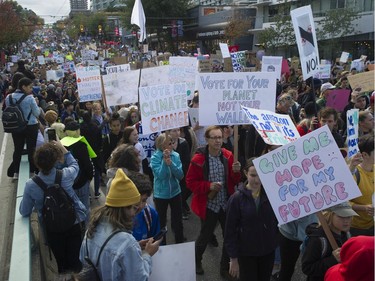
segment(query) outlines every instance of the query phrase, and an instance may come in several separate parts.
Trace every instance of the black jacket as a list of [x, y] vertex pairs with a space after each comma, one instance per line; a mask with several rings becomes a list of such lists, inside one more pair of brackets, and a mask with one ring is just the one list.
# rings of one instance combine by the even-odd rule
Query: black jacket
[[122, 133], [121, 132], [117, 135], [116, 135], [111, 132], [111, 133], [107, 135], [107, 137], [103, 139], [103, 156], [104, 164], [107, 163], [108, 160], [114, 150], [117, 146], [122, 137]]

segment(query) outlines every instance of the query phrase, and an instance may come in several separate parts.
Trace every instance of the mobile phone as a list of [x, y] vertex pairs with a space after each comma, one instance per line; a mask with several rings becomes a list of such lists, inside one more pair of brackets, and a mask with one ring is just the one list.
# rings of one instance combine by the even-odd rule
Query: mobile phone
[[153, 237], [154, 241], [157, 241], [163, 238], [166, 234], [168, 230], [167, 227], [163, 227], [160, 231], [159, 233], [158, 233]]
[[56, 130], [51, 128], [49, 128], [47, 132], [48, 137], [48, 141], [50, 142], [54, 140], [54, 141], [58, 140], [56, 138]]

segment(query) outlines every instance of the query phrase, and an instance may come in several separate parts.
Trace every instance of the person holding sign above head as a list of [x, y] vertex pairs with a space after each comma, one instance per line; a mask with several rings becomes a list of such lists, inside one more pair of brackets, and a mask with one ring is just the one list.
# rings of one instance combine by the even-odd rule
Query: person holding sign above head
[[[220, 126], [209, 126], [205, 132], [205, 137], [208, 145], [199, 149], [192, 159], [186, 177], [186, 182], [188, 187], [193, 193], [193, 197], [191, 205], [192, 210], [203, 220], [200, 232], [195, 244], [196, 266], [196, 274], [205, 274], [202, 265], [202, 258], [208, 243], [211, 238], [217, 223], [219, 221], [224, 235], [227, 204], [228, 197], [234, 193], [234, 186], [240, 181], [241, 175], [240, 173], [241, 165], [238, 161], [234, 162], [233, 154], [222, 147], [223, 133]], [[220, 265], [220, 272], [222, 276], [229, 278], [229, 257], [225, 248], [223, 247]]]
[[362, 194], [363, 195], [350, 201], [354, 210], [360, 215], [354, 218], [352, 225], [351, 232], [353, 236], [363, 235], [370, 236], [374, 236], [374, 204], [373, 200], [374, 196], [374, 134], [369, 134], [359, 138], [358, 145], [360, 152], [351, 158], [349, 167], [358, 186]]
[[302, 270], [307, 276], [307, 281], [323, 281], [326, 271], [331, 267], [341, 262], [340, 255], [340, 251], [343, 244], [351, 237], [349, 232], [352, 219], [353, 216], [359, 216], [351, 207], [350, 204], [345, 202], [332, 207], [323, 213], [328, 225], [339, 248], [333, 249], [329, 242], [327, 237], [321, 225], [313, 224], [309, 225], [306, 229], [307, 238], [305, 240], [302, 246], [303, 255], [302, 258]]
[[252, 280], [257, 281], [270, 281], [272, 270], [274, 263], [275, 252], [278, 242], [278, 233], [277, 221], [272, 208], [253, 163], [253, 157], [247, 160], [244, 173], [247, 178], [247, 183], [243, 186], [239, 187], [238, 191], [233, 194], [228, 201], [227, 214], [225, 229], [225, 236], [224, 245], [230, 258], [230, 266], [229, 273], [234, 277], [238, 278], [242, 281]]

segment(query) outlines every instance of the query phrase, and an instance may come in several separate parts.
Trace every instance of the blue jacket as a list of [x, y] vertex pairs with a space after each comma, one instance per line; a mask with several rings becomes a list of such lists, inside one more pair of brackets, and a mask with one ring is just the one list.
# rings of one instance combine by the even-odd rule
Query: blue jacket
[[[30, 119], [29, 117], [28, 121], [28, 125], [34, 125], [38, 123], [38, 118], [40, 114], [40, 110], [33, 96], [34, 95], [27, 95], [24, 100], [20, 103], [20, 107], [22, 111], [24, 118], [27, 119], [27, 118], [31, 111]], [[10, 104], [9, 100], [9, 96], [12, 95], [13, 102], [15, 103], [22, 97], [24, 93], [18, 90], [15, 92], [7, 96], [5, 102], [6, 106], [9, 106]]]
[[[77, 161], [73, 157], [69, 151], [64, 156], [67, 167], [63, 168], [62, 171], [63, 172], [62, 177], [61, 186], [66, 192], [73, 200], [77, 218], [76, 224], [80, 222], [85, 221], [86, 217], [86, 209], [82, 202], [78, 198], [72, 187], [75, 179], [78, 173], [79, 167]], [[23, 216], [29, 216], [32, 212], [34, 207], [37, 211], [40, 220], [42, 220], [42, 210], [44, 198], [44, 193], [42, 189], [30, 178], [26, 183], [22, 201], [19, 208], [20, 214]], [[56, 168], [53, 168], [49, 175], [45, 175], [39, 172], [38, 176], [48, 185], [52, 185], [54, 182], [56, 174]]]
[[181, 161], [178, 153], [172, 150], [170, 155], [172, 162], [170, 166], [166, 165], [165, 161], [163, 159], [163, 152], [159, 149], [152, 155], [150, 165], [154, 175], [154, 197], [162, 199], [170, 199], [176, 196], [181, 193], [180, 181], [184, 176], [183, 170]]
[[[138, 243], [130, 232], [120, 232], [113, 236], [106, 245], [102, 252], [97, 270], [102, 280], [109, 281], [114, 281], [116, 280], [147, 281], [151, 273], [152, 263], [151, 257], [148, 253], [143, 253]], [[105, 241], [114, 230], [111, 224], [104, 218], [96, 227], [94, 235], [91, 239], [84, 238], [80, 251], [80, 259], [83, 264], [87, 264], [84, 258], [87, 254], [86, 247], [86, 242], [88, 247], [88, 252], [90, 260], [95, 264], [97, 263], [97, 259], [101, 247]]]
[[133, 235], [137, 241], [150, 238], [155, 236], [160, 230], [160, 223], [158, 214], [156, 210], [152, 207], [148, 205], [146, 205], [146, 207], [136, 216], [134, 220]]

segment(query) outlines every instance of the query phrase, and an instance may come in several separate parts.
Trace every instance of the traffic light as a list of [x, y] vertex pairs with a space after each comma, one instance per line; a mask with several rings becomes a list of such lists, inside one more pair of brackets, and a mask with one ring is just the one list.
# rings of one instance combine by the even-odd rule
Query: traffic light
[[84, 25], [81, 24], [80, 27], [80, 32], [84, 32]]
[[102, 32], [102, 25], [98, 25], [98, 31], [100, 35]]

